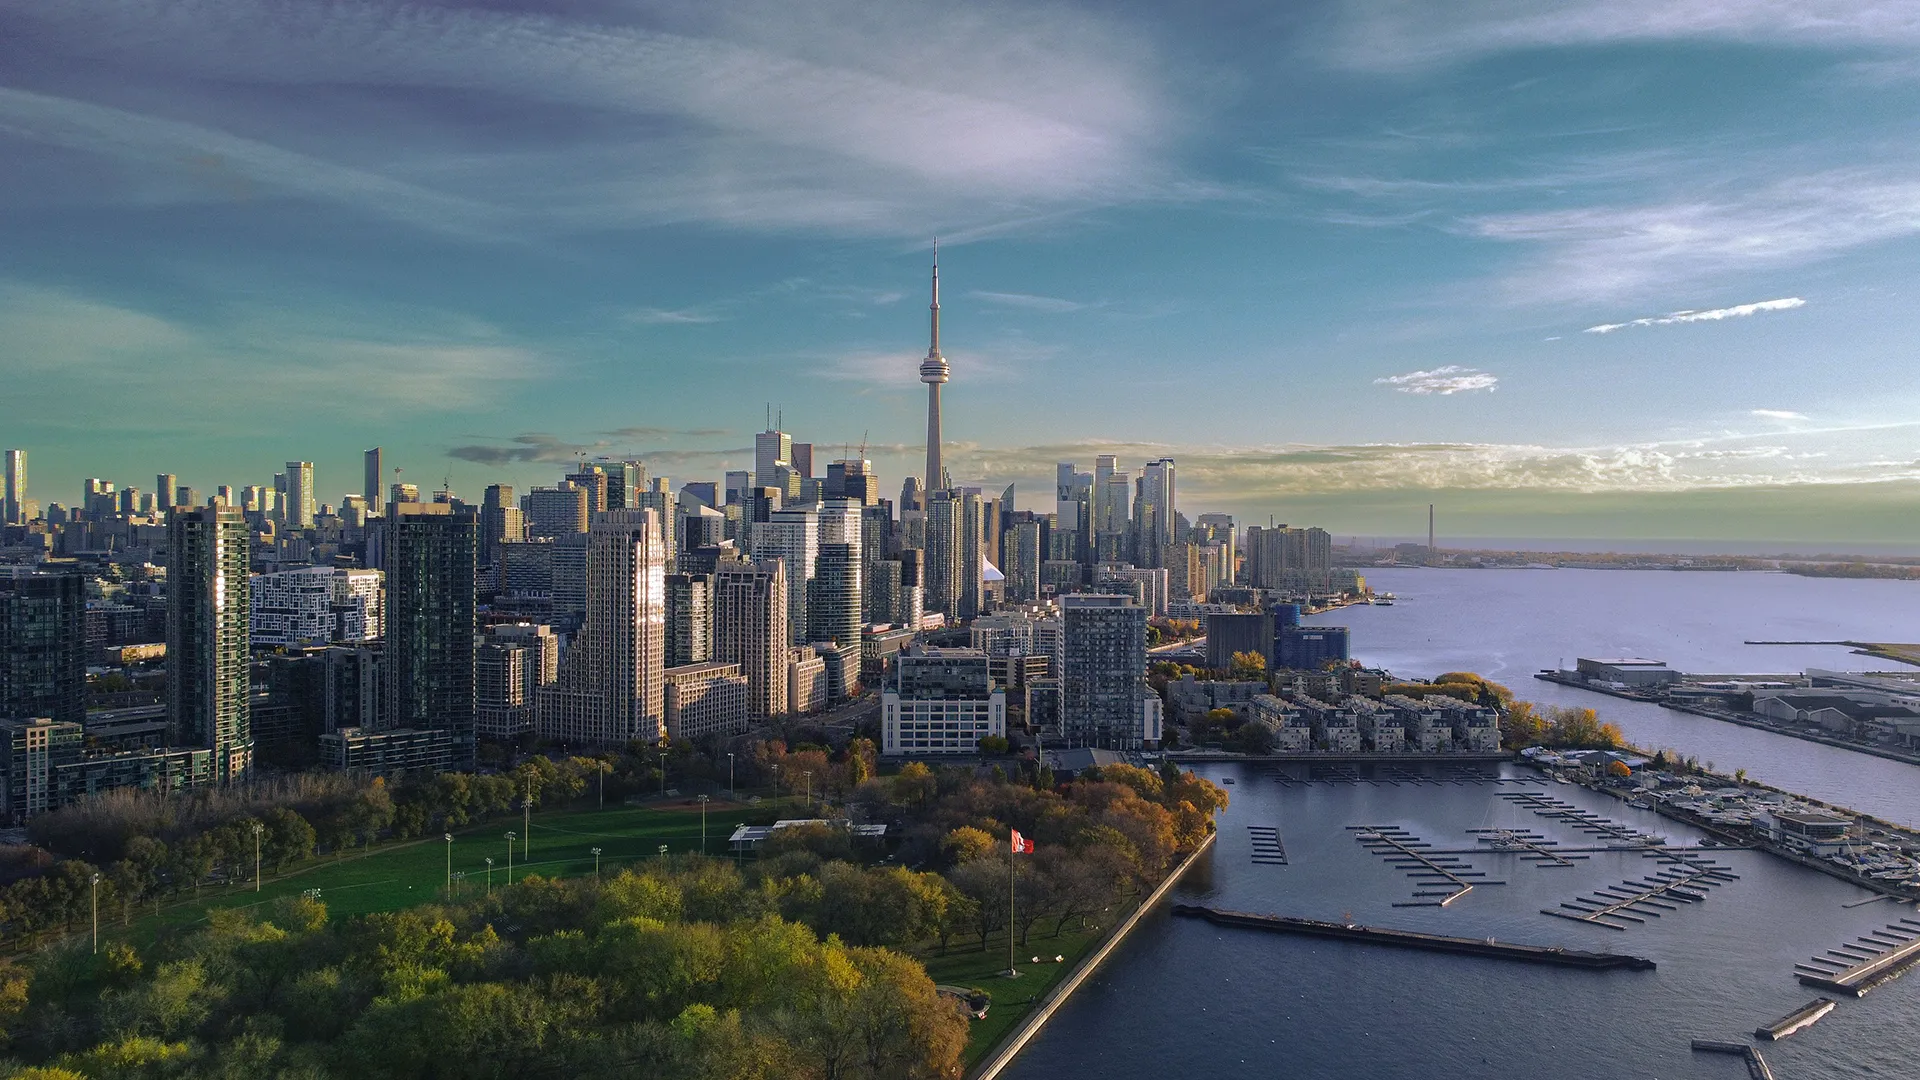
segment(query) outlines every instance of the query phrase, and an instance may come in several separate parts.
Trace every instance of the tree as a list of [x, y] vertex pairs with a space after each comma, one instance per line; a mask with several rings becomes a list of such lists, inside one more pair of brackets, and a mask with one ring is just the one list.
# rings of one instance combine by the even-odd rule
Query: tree
[[1264, 654], [1253, 651], [1241, 651], [1231, 654], [1229, 662], [1229, 673], [1231, 678], [1238, 681], [1258, 681], [1263, 680], [1267, 669], [1267, 662]]
[[990, 857], [998, 851], [999, 841], [984, 830], [971, 826], [964, 826], [952, 830], [943, 837], [941, 847], [950, 864], [955, 866]]

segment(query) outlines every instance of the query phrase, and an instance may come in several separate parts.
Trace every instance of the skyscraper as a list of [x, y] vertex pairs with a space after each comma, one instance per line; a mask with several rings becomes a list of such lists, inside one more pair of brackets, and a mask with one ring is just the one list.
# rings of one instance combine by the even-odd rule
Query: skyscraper
[[713, 656], [716, 661], [739, 664], [748, 681], [748, 716], [756, 721], [782, 715], [787, 711], [788, 590], [784, 565], [775, 559], [720, 563], [714, 576], [714, 625]]
[[363, 451], [363, 496], [366, 501], [369, 514], [379, 516], [385, 514], [383, 451], [380, 446]]
[[951, 620], [959, 617], [959, 602], [961, 585], [962, 507], [958, 494], [947, 489], [929, 492], [925, 524], [925, 611], [945, 614]]
[[74, 572], [42, 573], [23, 567], [0, 567], [0, 719], [49, 718], [57, 722], [85, 722], [85, 578]]
[[813, 478], [813, 444], [809, 442], [792, 442], [790, 447], [788, 458], [790, 465], [800, 478]]
[[1136, 566], [1159, 567], [1165, 565], [1164, 551], [1176, 540], [1175, 517], [1175, 462], [1168, 457], [1148, 463], [1144, 468], [1137, 487], [1138, 493], [1134, 510], [1136, 549], [1133, 560]]
[[586, 533], [589, 525], [589, 492], [585, 488], [564, 481], [556, 488], [535, 488], [529, 493], [525, 518], [528, 535], [535, 538], [556, 538]]
[[788, 594], [786, 606], [790, 641], [795, 644], [805, 644], [809, 627], [807, 608], [809, 583], [814, 576], [819, 540], [819, 518], [816, 512], [809, 510], [780, 510], [772, 512], [766, 522], [755, 525], [750, 535], [752, 557], [756, 560], [779, 559], [783, 563]]
[[653, 743], [665, 735], [664, 683], [666, 618], [665, 545], [656, 513], [645, 508], [608, 511], [595, 516], [587, 534], [586, 615], [584, 624], [562, 659], [559, 682], [541, 693], [535, 729], [543, 739], [603, 746], [619, 745], [637, 739]]
[[158, 509], [163, 513], [167, 510], [181, 504], [177, 501], [178, 483], [177, 476], [173, 474], [157, 474], [156, 479], [155, 496]]
[[946, 488], [947, 482], [942, 460], [942, 446], [941, 385], [949, 381], [951, 369], [940, 352], [939, 334], [940, 324], [939, 285], [936, 242], [934, 251], [932, 275], [932, 300], [930, 306], [930, 347], [926, 358], [920, 366], [920, 380], [929, 386], [925, 488], [930, 491]]
[[286, 465], [286, 481], [287, 503], [284, 516], [286, 523], [293, 528], [310, 528], [314, 525], [315, 504], [313, 466], [311, 462], [289, 461]]
[[712, 599], [713, 579], [709, 574], [681, 573], [667, 575], [665, 582], [666, 617], [665, 666], [671, 668], [712, 660]]
[[472, 769], [475, 749], [475, 666], [477, 519], [470, 508], [418, 503], [391, 504], [383, 529], [387, 627], [384, 661], [386, 710], [385, 729], [438, 729], [448, 731], [451, 769]]
[[4, 490], [0, 492], [0, 524], [23, 524], [27, 521], [26, 504], [28, 497], [27, 451], [23, 449], [7, 449], [4, 453]]
[[250, 534], [243, 512], [234, 509], [177, 507], [169, 518], [167, 653], [169, 715], [175, 744], [213, 749], [215, 780], [224, 783], [242, 781], [250, 774], [253, 741], [251, 733], [249, 651], [250, 589], [249, 568]]
[[752, 485], [757, 488], [776, 487], [785, 488], [785, 482], [778, 472], [781, 467], [791, 467], [792, 436], [771, 428], [755, 435], [755, 465]]
[[1146, 685], [1146, 609], [1121, 596], [1100, 594], [1063, 596], [1064, 658], [1062, 677], [1062, 731], [1072, 745], [1138, 750], [1144, 740], [1158, 741], [1158, 728], [1143, 721], [1159, 698]]
[[502, 542], [517, 542], [524, 538], [525, 530], [523, 516], [516, 502], [513, 488], [509, 485], [495, 484], [485, 488], [481, 512], [479, 565], [489, 567], [498, 566], [499, 546]]
[[958, 552], [957, 610], [959, 619], [970, 620], [980, 614], [984, 606], [983, 587], [986, 559], [987, 512], [981, 491], [977, 488], [965, 488], [960, 491], [960, 530]]

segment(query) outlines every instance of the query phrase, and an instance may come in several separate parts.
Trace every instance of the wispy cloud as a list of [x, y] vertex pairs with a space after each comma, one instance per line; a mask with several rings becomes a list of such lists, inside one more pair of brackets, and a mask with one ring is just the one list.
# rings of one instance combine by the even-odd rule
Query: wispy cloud
[[[478, 443], [449, 447], [446, 452], [450, 458], [496, 467], [520, 464], [571, 465], [583, 459], [606, 457], [637, 460], [655, 464], [694, 462], [705, 463], [752, 453], [752, 447], [719, 449], [675, 448], [632, 449], [630, 444], [621, 444], [604, 439], [568, 440], [546, 432], [528, 432]], [[638, 432], [664, 432], [670, 429], [637, 428], [624, 430]]]
[[491, 403], [512, 385], [550, 375], [554, 367], [541, 353], [485, 325], [428, 311], [409, 311], [405, 330], [377, 326], [370, 317], [351, 329], [302, 322], [281, 311], [244, 309], [199, 324], [165, 317], [132, 306], [52, 288], [0, 280], [0, 370], [35, 373], [34, 382], [13, 388], [20, 407], [52, 412], [65, 406], [69, 379], [103, 380], [148, 402], [219, 422], [224, 412], [206, 408], [209, 388], [217, 388], [223, 400], [246, 403], [249, 411], [264, 415], [294, 409], [326, 415], [377, 416], [399, 412], [447, 412]]
[[1803, 421], [1808, 419], [1807, 415], [1796, 411], [1769, 409], [1754, 409], [1750, 411], [1750, 415], [1766, 419], [1786, 421]]
[[1348, 0], [1340, 17], [1330, 21], [1335, 39], [1330, 53], [1346, 64], [1372, 70], [1419, 67], [1523, 50], [1659, 41], [1713, 41], [1824, 48], [1840, 46], [1897, 47], [1920, 42], [1920, 12], [1898, 0], [1579, 0], [1543, 5], [1522, 0], [1465, 0], [1450, 7], [1448, 20], [1435, 22], [1428, 7], [1414, 0]]
[[1586, 328], [1583, 333], [1606, 334], [1625, 328], [1657, 326], [1701, 322], [1712, 322], [1751, 316], [1758, 313], [1791, 310], [1805, 305], [1805, 299], [1793, 297], [1744, 304], [1709, 310], [1684, 310], [1661, 316], [1641, 318], [1619, 323], [1602, 324]]
[[353, 205], [373, 215], [439, 231], [474, 237], [502, 236], [506, 215], [479, 200], [446, 194], [360, 168], [351, 167], [212, 128], [23, 90], [0, 87], [0, 131], [29, 140], [98, 154], [137, 165], [149, 196], [172, 200], [243, 202], [292, 197]]
[[1447, 365], [1435, 369], [1415, 371], [1399, 375], [1376, 378], [1373, 383], [1407, 394], [1448, 396], [1460, 393], [1497, 389], [1498, 377], [1492, 373], [1457, 365]]
[[[44, 60], [25, 74], [60, 71], [59, 85], [85, 87], [71, 58], [153, 79], [146, 139], [190, 148], [206, 138], [165, 118], [202, 113], [207, 83], [300, 88], [247, 97], [256, 155], [281, 183], [299, 183], [296, 171], [275, 165], [267, 141], [326, 145], [366, 160], [388, 160], [446, 192], [491, 192], [522, 221], [563, 230], [684, 220], [760, 229], [820, 228], [865, 235], [922, 235], [931, 224], [946, 234], [1025, 215], [1166, 196], [1180, 187], [1166, 150], [1177, 120], [1151, 47], [1119, 23], [1062, 5], [1002, 4], [957, 9], [928, 0], [904, 0], [881, 13], [855, 0], [768, 1], [686, 7], [640, 4], [529, 12], [346, 0], [320, 4], [155, 0], [72, 0], [11, 11], [8, 17]], [[438, 102], [446, 91], [487, 102], [488, 153], [468, 153]], [[339, 87], [379, 96], [384, 107], [372, 125], [343, 123], [325, 104]], [[373, 186], [357, 189], [320, 169], [333, 191], [375, 209], [387, 195]], [[41, 122], [29, 137], [56, 138]]]
[[1101, 305], [1048, 296], [1031, 294], [974, 290], [966, 294], [971, 298], [1001, 306], [1052, 314], [1072, 313]]
[[720, 322], [723, 316], [707, 309], [666, 309], [647, 307], [628, 313], [625, 317], [627, 321], [644, 325], [696, 325]]
[[1559, 301], [1636, 296], [1705, 279], [1710, 280], [1759, 269], [1801, 265], [1867, 245], [1920, 234], [1920, 181], [1880, 171], [1850, 170], [1798, 175], [1735, 191], [1721, 190], [1642, 204], [1494, 213], [1465, 217], [1456, 229], [1472, 237], [1537, 246], [1541, 256], [1528, 260], [1506, 281], [1509, 292], [1517, 299]]

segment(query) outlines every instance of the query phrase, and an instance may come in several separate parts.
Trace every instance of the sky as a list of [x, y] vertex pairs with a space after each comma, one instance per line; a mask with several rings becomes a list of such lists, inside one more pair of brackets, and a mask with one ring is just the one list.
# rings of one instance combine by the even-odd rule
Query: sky
[[551, 484], [578, 455], [636, 455], [677, 484], [746, 466], [770, 407], [823, 465], [865, 442], [889, 496], [923, 458], [928, 248], [940, 238], [947, 463], [957, 482], [1018, 489], [1020, 506], [1050, 509], [1054, 461], [1176, 459], [1183, 511], [1325, 526], [1340, 536], [1414, 537], [1435, 503], [1443, 535], [1920, 543], [1920, 4], [1866, 0], [1459, 0], [1445, 7], [1394, 0], [1188, 5], [799, 0], [672, 4], [597, 0], [398, 4], [371, 0], [0, 0], [0, 445], [28, 448], [33, 498], [72, 504], [87, 476], [147, 489], [162, 469], [196, 488], [269, 482], [287, 459], [313, 460], [323, 501], [360, 488], [360, 450], [380, 444], [403, 480], [476, 498], [485, 483]]

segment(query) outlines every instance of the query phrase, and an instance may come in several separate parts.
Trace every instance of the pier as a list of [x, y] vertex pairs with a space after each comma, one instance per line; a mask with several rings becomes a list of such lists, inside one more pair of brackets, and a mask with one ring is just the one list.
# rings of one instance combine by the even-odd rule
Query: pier
[[1837, 1006], [1833, 1000], [1823, 997], [1815, 999], [1804, 1006], [1771, 1023], [1757, 1028], [1754, 1033], [1756, 1038], [1772, 1041], [1783, 1039], [1812, 1025], [1832, 1011]]
[[1205, 919], [1213, 924], [1346, 940], [1395, 947], [1420, 949], [1592, 970], [1652, 970], [1657, 966], [1652, 959], [1622, 954], [1581, 951], [1555, 947], [1499, 942], [1490, 938], [1463, 938], [1274, 915], [1262, 915], [1177, 903], [1169, 909], [1173, 915]]
[[1736, 878], [1716, 864], [1683, 862], [1679, 865], [1642, 879], [1630, 879], [1616, 886], [1605, 887], [1561, 904], [1562, 910], [1540, 909], [1543, 914], [1618, 930], [1628, 929], [1628, 924], [1640, 924], [1706, 899], [1708, 889]]
[[1487, 874], [1461, 861], [1457, 856], [1432, 852], [1432, 845], [1403, 829], [1393, 826], [1348, 826], [1359, 842], [1422, 885], [1450, 886], [1438, 892], [1432, 889], [1413, 892], [1414, 900], [1393, 903], [1395, 907], [1444, 907], [1471, 891], [1475, 884], [1505, 884], [1500, 881], [1485, 880]]
[[1794, 967], [1796, 976], [1802, 984], [1856, 997], [1862, 996], [1876, 986], [1900, 975], [1920, 960], [1920, 920], [1902, 919], [1883, 930], [1871, 933]]
[[1773, 1080], [1773, 1075], [1769, 1067], [1757, 1049], [1747, 1044], [1709, 1040], [1696, 1039], [1691, 1042], [1691, 1049], [1695, 1052], [1719, 1053], [1742, 1056], [1744, 1060], [1751, 1080]]

